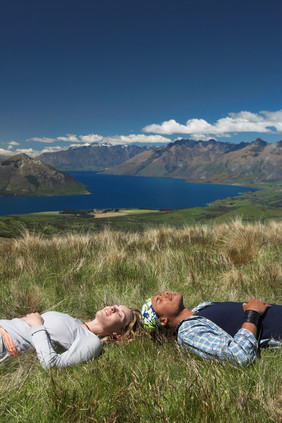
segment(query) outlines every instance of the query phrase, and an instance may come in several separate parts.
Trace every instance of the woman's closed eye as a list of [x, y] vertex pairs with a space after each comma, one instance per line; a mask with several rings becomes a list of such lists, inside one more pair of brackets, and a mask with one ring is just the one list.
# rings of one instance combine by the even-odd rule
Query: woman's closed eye
[[115, 312], [117, 312], [118, 315], [121, 319], [123, 316], [123, 315], [121, 311], [119, 310], [118, 306], [115, 306], [114, 308]]

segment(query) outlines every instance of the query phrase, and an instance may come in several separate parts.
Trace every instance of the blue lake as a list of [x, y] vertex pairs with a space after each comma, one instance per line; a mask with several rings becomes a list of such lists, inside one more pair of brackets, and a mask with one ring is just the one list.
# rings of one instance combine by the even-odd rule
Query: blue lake
[[208, 184], [188, 183], [183, 180], [177, 179], [128, 176], [102, 175], [90, 171], [84, 172], [74, 171], [69, 173], [85, 184], [88, 190], [92, 193], [88, 195], [68, 196], [28, 197], [13, 196], [9, 197], [0, 197], [0, 215], [17, 214], [61, 210], [67, 208], [82, 209], [105, 208], [152, 208], [156, 209], [169, 208], [173, 209], [205, 206], [210, 202], [231, 196], [236, 196], [253, 189], [247, 187], [213, 184]]

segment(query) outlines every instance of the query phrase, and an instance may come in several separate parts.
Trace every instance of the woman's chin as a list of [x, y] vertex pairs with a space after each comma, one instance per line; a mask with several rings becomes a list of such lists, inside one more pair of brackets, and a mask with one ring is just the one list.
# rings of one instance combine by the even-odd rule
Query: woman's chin
[[99, 317], [105, 317], [105, 314], [104, 309], [99, 310], [97, 311], [95, 316], [96, 318]]

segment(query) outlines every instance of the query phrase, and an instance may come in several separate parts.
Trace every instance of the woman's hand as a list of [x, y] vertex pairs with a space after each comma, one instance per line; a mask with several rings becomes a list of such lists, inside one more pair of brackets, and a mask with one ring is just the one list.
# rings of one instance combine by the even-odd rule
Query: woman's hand
[[40, 314], [37, 312], [34, 313], [32, 313], [28, 314], [22, 318], [28, 325], [32, 327], [44, 325], [44, 321]]
[[243, 303], [243, 309], [244, 311], [249, 310], [253, 310], [257, 312], [262, 316], [269, 307], [271, 307], [272, 306], [260, 300], [256, 299], [252, 299], [247, 303]]

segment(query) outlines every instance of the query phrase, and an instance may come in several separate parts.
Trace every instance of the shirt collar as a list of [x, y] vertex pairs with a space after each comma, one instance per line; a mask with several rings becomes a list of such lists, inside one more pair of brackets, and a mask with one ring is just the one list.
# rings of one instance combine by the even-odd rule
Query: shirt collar
[[[214, 303], [212, 302], [203, 302], [198, 305], [199, 306], [194, 307], [191, 311], [194, 313], [196, 313], [201, 310], [210, 305]], [[183, 319], [177, 324], [176, 329], [175, 327], [176, 333], [179, 329], [179, 328], [183, 322], [192, 318], [196, 318], [194, 317], [196, 316], [192, 315], [190, 317]]]

